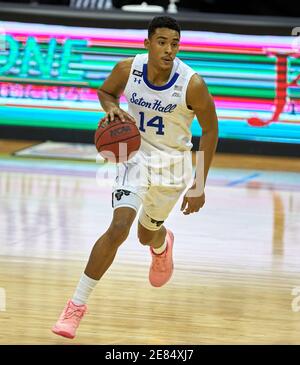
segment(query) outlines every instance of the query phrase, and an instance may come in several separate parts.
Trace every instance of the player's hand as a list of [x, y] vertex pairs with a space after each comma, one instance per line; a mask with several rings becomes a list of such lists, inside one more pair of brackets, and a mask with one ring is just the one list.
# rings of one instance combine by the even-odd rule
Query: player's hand
[[188, 190], [183, 199], [183, 201], [181, 207], [181, 211], [183, 211], [183, 215], [187, 215], [191, 213], [197, 212], [204, 206], [205, 202], [205, 193], [198, 197], [188, 197], [188, 191], [194, 189], [192, 188]]
[[127, 121], [131, 122], [135, 124], [136, 123], [133, 117], [125, 111], [120, 108], [116, 107], [114, 107], [106, 112], [105, 116], [100, 120], [99, 124], [106, 122], [113, 122], [115, 118], [115, 116], [119, 117], [119, 119], [123, 122]]

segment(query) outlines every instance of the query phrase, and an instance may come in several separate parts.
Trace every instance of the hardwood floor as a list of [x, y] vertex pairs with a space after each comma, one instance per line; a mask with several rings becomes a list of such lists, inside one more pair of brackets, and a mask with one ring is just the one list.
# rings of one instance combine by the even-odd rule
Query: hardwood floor
[[119, 249], [115, 261], [96, 287], [89, 300], [89, 310], [80, 327], [76, 339], [68, 340], [53, 334], [50, 330], [68, 299], [73, 293], [95, 240], [105, 231], [112, 217], [110, 186], [99, 186], [95, 180], [96, 167], [92, 169], [84, 162], [68, 162], [10, 157], [11, 152], [29, 145], [30, 141], [0, 141], [0, 290], [0, 344], [239, 344], [300, 344], [300, 184], [299, 159], [221, 155], [216, 156], [207, 185], [205, 207], [198, 213], [185, 217], [180, 211], [181, 200], [177, 203], [165, 225], [175, 233], [174, 257], [175, 269], [171, 282], [161, 288], [152, 288], [148, 281], [150, 255], [147, 249], [138, 243], [135, 222], [127, 240]]

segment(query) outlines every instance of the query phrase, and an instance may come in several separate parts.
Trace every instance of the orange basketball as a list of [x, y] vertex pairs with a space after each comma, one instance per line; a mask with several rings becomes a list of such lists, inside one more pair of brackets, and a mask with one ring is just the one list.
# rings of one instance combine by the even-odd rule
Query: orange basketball
[[139, 150], [141, 142], [141, 136], [139, 131], [136, 125], [126, 119], [123, 123], [118, 116], [115, 116], [114, 121], [110, 122], [104, 122], [100, 123], [95, 133], [94, 140], [97, 151], [100, 153], [102, 157], [112, 162], [124, 162], [128, 160], [133, 157], [135, 153]]

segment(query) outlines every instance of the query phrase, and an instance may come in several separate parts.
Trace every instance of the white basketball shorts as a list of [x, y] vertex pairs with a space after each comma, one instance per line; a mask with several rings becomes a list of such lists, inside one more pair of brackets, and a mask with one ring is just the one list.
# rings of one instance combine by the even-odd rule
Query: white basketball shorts
[[147, 230], [158, 230], [166, 219], [191, 180], [192, 174], [192, 165], [191, 161], [185, 162], [184, 166], [176, 161], [176, 163], [168, 162], [162, 163], [156, 159], [151, 159], [140, 150], [131, 160], [124, 163], [117, 164], [117, 173], [115, 182], [113, 186], [112, 201], [113, 210], [120, 207], [131, 207], [137, 212], [142, 207], [139, 217], [139, 221]]

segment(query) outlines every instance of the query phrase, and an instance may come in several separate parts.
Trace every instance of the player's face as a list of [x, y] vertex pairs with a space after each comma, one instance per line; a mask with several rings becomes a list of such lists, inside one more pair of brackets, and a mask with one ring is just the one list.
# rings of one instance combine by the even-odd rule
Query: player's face
[[164, 70], [167, 70], [173, 67], [173, 62], [179, 49], [179, 34], [177, 31], [167, 28], [157, 28], [154, 33], [150, 38], [145, 40], [144, 44], [146, 49], [148, 49], [149, 56], [149, 60], [158, 67]]

